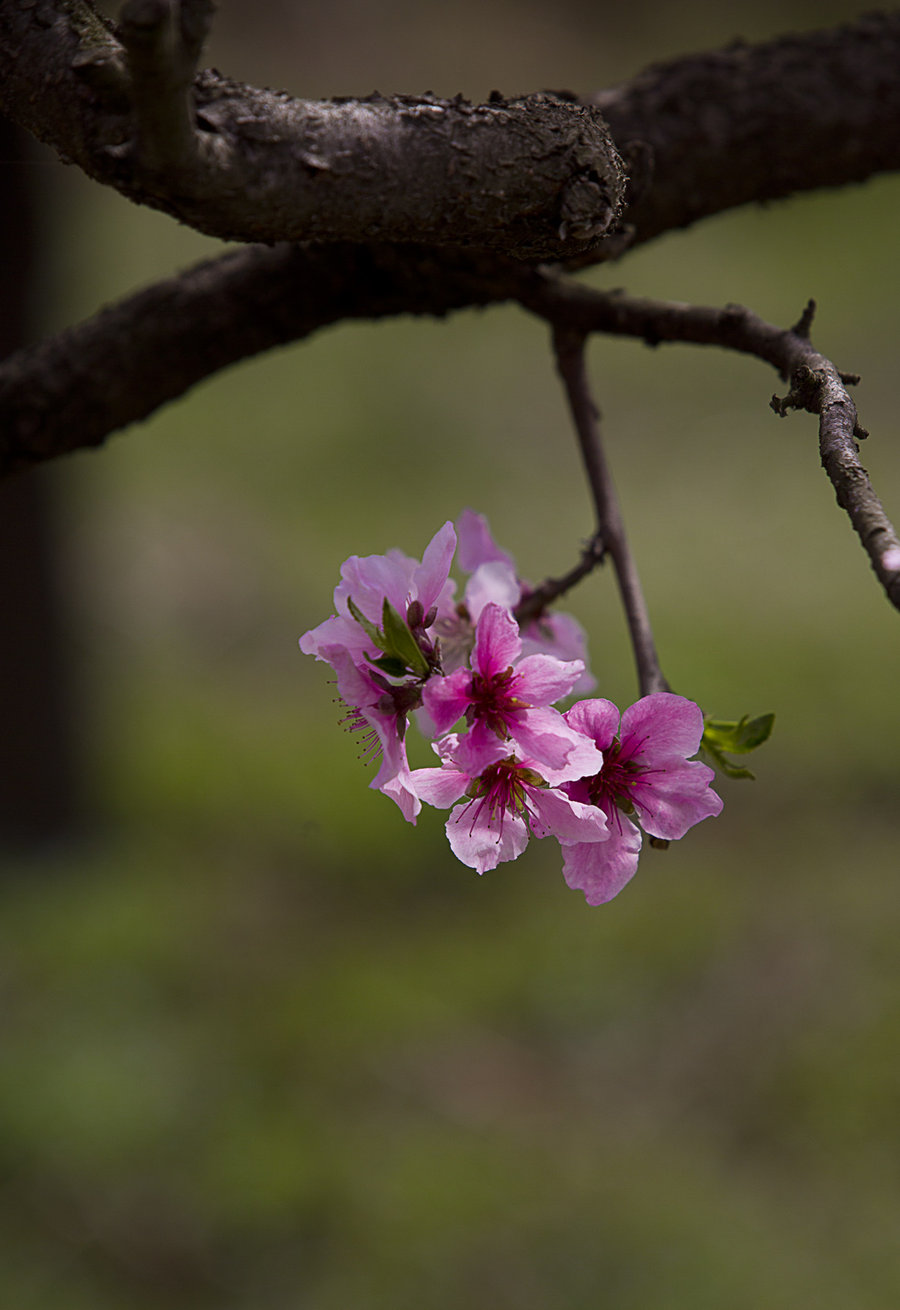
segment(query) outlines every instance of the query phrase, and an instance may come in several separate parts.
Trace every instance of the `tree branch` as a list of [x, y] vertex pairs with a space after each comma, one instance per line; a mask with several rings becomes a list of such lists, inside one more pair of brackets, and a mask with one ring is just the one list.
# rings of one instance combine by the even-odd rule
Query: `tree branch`
[[110, 433], [146, 417], [205, 378], [239, 360], [305, 337], [321, 327], [341, 320], [373, 319], [405, 313], [439, 315], [465, 306], [495, 303], [516, 293], [530, 273], [524, 265], [494, 256], [435, 251], [413, 247], [334, 245], [316, 248], [294, 246], [248, 247], [204, 263], [140, 291], [82, 323], [0, 362], [0, 476], [74, 450], [100, 445]]
[[212, 4], [207, 0], [188, 4], [178, 0], [127, 0], [121, 11], [120, 34], [131, 79], [131, 94], [138, 127], [133, 149], [136, 172], [146, 178], [165, 179], [164, 184], [170, 186], [198, 165], [198, 137], [193, 109], [193, 81], [197, 63], [212, 17]]
[[533, 589], [526, 592], [515, 607], [513, 613], [520, 626], [540, 618], [548, 607], [592, 572], [605, 558], [605, 548], [602, 533], [597, 530], [583, 549], [581, 560], [560, 578], [549, 578]]
[[187, 100], [189, 65], [196, 49], [176, 23], [173, 0], [129, 0], [124, 9], [120, 43], [85, 0], [45, 0], [27, 7], [14, 0], [0, 0], [0, 103], [6, 112], [94, 178], [205, 233], [227, 240], [255, 242], [302, 241], [410, 242], [494, 249], [524, 259], [561, 259], [593, 248], [617, 222], [624, 194], [624, 171], [599, 110], [546, 94], [479, 105], [427, 96], [312, 102], [234, 82], [209, 69], [194, 78], [192, 105]]
[[559, 373], [564, 385], [593, 499], [597, 518], [597, 535], [612, 560], [625, 614], [637, 670], [641, 697], [670, 689], [660, 667], [647, 608], [634, 558], [627, 537], [619, 503], [601, 439], [598, 411], [591, 395], [584, 357], [585, 334], [557, 324], [554, 330], [554, 347]]
[[649, 160], [649, 177], [637, 190], [626, 216], [637, 243], [735, 206], [779, 198], [812, 188], [841, 186], [900, 166], [900, 9], [869, 14], [848, 25], [752, 45], [739, 42], [725, 49], [654, 65], [624, 85], [584, 98], [602, 110], [618, 148], [628, 157], [637, 143]]
[[838, 503], [846, 510], [870, 560], [873, 569], [892, 604], [900, 610], [900, 541], [859, 459], [858, 441], [866, 436], [846, 387], [851, 379], [813, 348], [808, 336], [813, 306], [809, 306], [795, 328], [780, 329], [740, 306], [712, 308], [597, 292], [577, 283], [544, 275], [535, 278], [520, 296], [520, 302], [559, 330], [584, 335], [596, 332], [639, 338], [650, 344], [680, 342], [718, 346], [754, 356], [773, 365], [792, 387], [786, 397], [771, 402], [779, 415], [800, 407], [819, 416], [820, 459], [833, 485]]

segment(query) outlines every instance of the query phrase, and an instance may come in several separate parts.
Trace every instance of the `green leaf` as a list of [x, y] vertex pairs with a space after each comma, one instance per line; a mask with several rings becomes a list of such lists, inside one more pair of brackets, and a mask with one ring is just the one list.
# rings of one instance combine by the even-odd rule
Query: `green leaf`
[[734, 764], [726, 758], [726, 754], [747, 754], [756, 749], [768, 739], [772, 731], [775, 717], [772, 713], [752, 718], [745, 715], [738, 721], [715, 720], [706, 718], [704, 722], [704, 731], [700, 749], [701, 756], [706, 758], [709, 763], [730, 778], [754, 778], [754, 774], [747, 768]]
[[378, 658], [368, 657], [370, 663], [379, 669], [390, 677], [401, 678], [406, 675], [408, 671], [405, 663], [400, 659], [393, 656], [383, 655]]
[[366, 618], [353, 601], [352, 597], [348, 596], [347, 601], [348, 608], [353, 618], [365, 631], [378, 650], [386, 651], [385, 637], [381, 630]]
[[385, 637], [385, 643], [382, 648], [386, 655], [396, 657], [404, 662], [404, 667], [421, 677], [427, 677], [430, 670], [426, 659], [408, 626], [385, 597], [383, 605], [383, 614], [382, 619]]

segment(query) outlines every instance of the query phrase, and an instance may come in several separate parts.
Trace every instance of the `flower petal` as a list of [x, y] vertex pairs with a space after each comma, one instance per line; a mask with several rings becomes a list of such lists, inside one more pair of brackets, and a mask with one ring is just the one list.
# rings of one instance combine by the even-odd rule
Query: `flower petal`
[[515, 574], [515, 566], [512, 557], [498, 547], [494, 541], [486, 517], [468, 508], [460, 514], [456, 525], [459, 543], [457, 558], [460, 568], [467, 573], [472, 573], [482, 564], [498, 561], [507, 565]]
[[413, 770], [411, 774], [411, 784], [416, 794], [420, 799], [437, 808], [450, 808], [465, 792], [471, 778], [463, 771], [446, 766], [439, 768], [425, 768]]
[[608, 841], [563, 845], [564, 877], [570, 887], [583, 891], [588, 904], [597, 905], [607, 902], [617, 895], [633, 876], [637, 868], [642, 839], [639, 830], [625, 818], [611, 827]]
[[472, 669], [485, 678], [501, 673], [514, 664], [519, 657], [521, 645], [517, 623], [510, 613], [496, 604], [492, 603], [487, 605], [480, 616], [477, 624], [475, 645], [471, 659]]
[[672, 761], [665, 767], [660, 767], [636, 781], [632, 793], [642, 828], [652, 835], [667, 839], [679, 839], [700, 820], [720, 814], [724, 803], [710, 785], [715, 775], [712, 769], [698, 761]]
[[591, 843], [607, 840], [610, 834], [605, 812], [597, 806], [578, 802], [557, 789], [527, 788], [533, 817], [531, 826], [534, 837], [555, 836], [562, 843]]
[[490, 807], [484, 798], [456, 807], [447, 822], [446, 831], [453, 853], [465, 864], [477, 870], [480, 874], [496, 867], [499, 863], [517, 858], [527, 846], [528, 832], [525, 822], [520, 816], [508, 813], [491, 815]]
[[600, 750], [607, 750], [612, 744], [618, 731], [620, 718], [618, 708], [611, 702], [601, 698], [594, 698], [579, 702], [566, 711], [564, 717], [569, 725], [592, 740]]
[[583, 662], [579, 660], [564, 662], [545, 654], [534, 654], [522, 659], [516, 667], [514, 684], [515, 694], [531, 706], [549, 706], [569, 693], [584, 669]]
[[[435, 535], [426, 547], [421, 565], [416, 569], [412, 580], [413, 598], [419, 600], [426, 614], [438, 600], [447, 581], [456, 545], [456, 534], [452, 522], [448, 521]], [[405, 618], [405, 609], [398, 612]]]
[[470, 703], [470, 696], [472, 676], [468, 669], [462, 668], [445, 677], [436, 676], [429, 679], [423, 690], [423, 700], [424, 706], [438, 733], [446, 731], [464, 714]]
[[697, 753], [703, 731], [703, 714], [699, 707], [690, 700], [672, 693], [655, 693], [639, 700], [624, 711], [621, 724], [622, 760], [640, 758], [643, 763], [675, 757], [687, 758]]
[[604, 758], [590, 738], [570, 726], [565, 716], [550, 708], [538, 708], [523, 711], [509, 718], [509, 730], [520, 751], [548, 783], [555, 785], [599, 772]]
[[494, 603], [510, 610], [516, 605], [520, 597], [521, 589], [513, 568], [501, 561], [490, 561], [479, 566], [470, 577], [465, 589], [465, 605], [472, 622], [476, 623], [487, 604]]
[[571, 690], [585, 696], [598, 685], [588, 667], [587, 636], [582, 626], [572, 615], [562, 612], [544, 613], [540, 618], [527, 624], [520, 632], [524, 656], [539, 653], [551, 655], [563, 661], [581, 660], [584, 668]]

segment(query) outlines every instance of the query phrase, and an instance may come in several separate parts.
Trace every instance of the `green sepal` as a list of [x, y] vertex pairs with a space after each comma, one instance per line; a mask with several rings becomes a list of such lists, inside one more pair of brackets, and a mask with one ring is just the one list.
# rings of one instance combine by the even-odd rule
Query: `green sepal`
[[386, 651], [385, 638], [381, 630], [364, 616], [349, 595], [347, 601], [348, 608], [355, 621], [362, 627], [376, 647], [381, 651]]
[[383, 655], [378, 658], [367, 657], [370, 664], [376, 667], [390, 677], [400, 678], [406, 675], [408, 671], [406, 666], [402, 659], [393, 656]]
[[773, 728], [775, 716], [771, 713], [750, 719], [746, 714], [738, 721], [728, 721], [705, 718], [700, 753], [714, 767], [730, 778], [738, 779], [755, 777], [751, 770], [734, 764], [725, 757], [725, 752], [732, 754], [747, 754], [758, 748], [769, 738]]
[[383, 604], [383, 612], [382, 619], [385, 639], [385, 643], [382, 647], [386, 655], [403, 661], [404, 667], [420, 677], [427, 678], [430, 671], [427, 661], [408, 626], [385, 597]]

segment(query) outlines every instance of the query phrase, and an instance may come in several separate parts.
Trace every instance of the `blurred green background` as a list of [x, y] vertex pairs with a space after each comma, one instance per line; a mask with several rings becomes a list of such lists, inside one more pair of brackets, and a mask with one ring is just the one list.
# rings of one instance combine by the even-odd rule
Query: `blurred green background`
[[[16, 1310], [535, 1308], [885, 1310], [900, 1287], [900, 991], [898, 987], [898, 628], [819, 466], [814, 420], [767, 409], [779, 380], [761, 364], [711, 351], [595, 339], [590, 355], [614, 467], [670, 681], [719, 717], [775, 711], [776, 734], [755, 760], [756, 783], [720, 783], [726, 809], [665, 853], [646, 851], [637, 878], [613, 904], [594, 910], [566, 886], [551, 842], [481, 879], [452, 859], [437, 811], [411, 827], [368, 783], [353, 740], [339, 731], [326, 668], [298, 655], [296, 637], [328, 614], [341, 560], [395, 546], [418, 555], [438, 525], [471, 504], [533, 581], [569, 568], [593, 523], [543, 326], [511, 308], [339, 328], [215, 378], [99, 453], [73, 456], [52, 473], [63, 508], [65, 588], [89, 821], [79, 841], [4, 859], [0, 956], [0, 1289]], [[400, 91], [470, 94], [611, 85], [661, 57], [853, 17], [847, 4], [629, 5], [335, 3], [327, 9], [283, 2], [223, 7], [209, 59], [231, 75], [312, 95]], [[816, 296], [815, 342], [844, 368], [859, 370], [867, 464], [890, 512], [899, 515], [897, 228], [900, 178], [718, 218], [588, 275], [592, 284], [705, 303], [741, 302], [786, 325]], [[35, 165], [46, 211], [42, 320], [52, 330], [215, 249], [214, 244], [47, 161]], [[587, 627], [600, 692], [624, 705], [637, 694], [611, 576], [596, 573], [568, 605]]]

